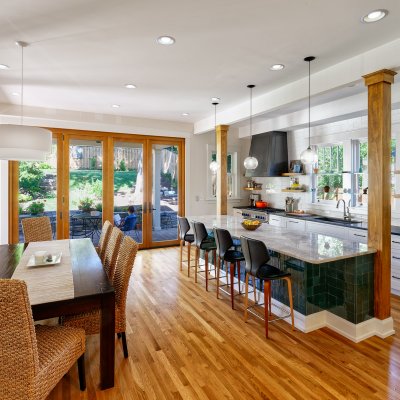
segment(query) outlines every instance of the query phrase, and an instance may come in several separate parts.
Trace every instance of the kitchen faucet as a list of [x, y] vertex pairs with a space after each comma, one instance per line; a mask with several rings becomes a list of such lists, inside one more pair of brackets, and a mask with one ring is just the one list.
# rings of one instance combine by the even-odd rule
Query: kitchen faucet
[[336, 209], [337, 208], [339, 208], [339, 205], [341, 201], [343, 202], [344, 212], [343, 216], [344, 220], [350, 220], [351, 218], [349, 210], [350, 203], [350, 199], [347, 206], [346, 207], [346, 203], [344, 199], [339, 199], [337, 203]]

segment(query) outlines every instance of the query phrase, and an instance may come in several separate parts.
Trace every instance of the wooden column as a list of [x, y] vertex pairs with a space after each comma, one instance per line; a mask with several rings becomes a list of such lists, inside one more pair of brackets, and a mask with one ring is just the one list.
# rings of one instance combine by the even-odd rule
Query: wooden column
[[217, 215], [227, 215], [227, 149], [227, 137], [229, 126], [227, 125], [218, 125], [216, 128], [216, 145], [217, 161], [219, 165], [217, 172]]
[[384, 319], [390, 317], [391, 309], [390, 301], [391, 283], [391, 194], [390, 171], [391, 147], [391, 85], [394, 80], [395, 72], [390, 70], [381, 70], [364, 76], [366, 86], [368, 86], [368, 180], [369, 184], [368, 191], [368, 245], [377, 249], [374, 264], [374, 300], [375, 318]]

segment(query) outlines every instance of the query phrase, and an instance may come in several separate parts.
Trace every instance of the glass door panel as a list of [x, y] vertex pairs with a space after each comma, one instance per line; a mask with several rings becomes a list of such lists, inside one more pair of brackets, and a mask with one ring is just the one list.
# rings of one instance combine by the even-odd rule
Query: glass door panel
[[102, 142], [94, 140], [74, 139], [71, 138], [69, 142], [69, 227], [71, 238], [80, 238], [87, 237], [91, 239], [94, 245], [98, 244], [102, 226], [103, 194], [103, 149]]
[[151, 237], [153, 243], [169, 242], [178, 240], [177, 218], [179, 207], [179, 166], [179, 148], [177, 145], [163, 144], [152, 144], [152, 192], [150, 208], [152, 219], [152, 233]]
[[138, 143], [127, 142], [115, 142], [114, 147], [114, 224], [119, 227], [125, 234], [130, 236], [139, 243], [143, 243], [143, 199], [144, 187], [143, 164], [143, 144]]
[[19, 187], [18, 198], [19, 207], [18, 208], [18, 230], [19, 242], [24, 242], [24, 238], [21, 221], [25, 218], [29, 218], [41, 216], [48, 216], [50, 219], [54, 238], [57, 237], [57, 147], [57, 140], [53, 139], [51, 151], [43, 162], [19, 162], [19, 168], [18, 183]]

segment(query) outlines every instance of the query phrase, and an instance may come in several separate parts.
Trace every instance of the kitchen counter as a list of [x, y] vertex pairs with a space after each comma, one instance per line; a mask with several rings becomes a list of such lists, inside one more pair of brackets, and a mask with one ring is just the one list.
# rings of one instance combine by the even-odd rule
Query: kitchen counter
[[[317, 218], [322, 216], [320, 215], [302, 216], [300, 215], [298, 216], [290, 214], [290, 215], [286, 214], [284, 210], [280, 209], [272, 208], [265, 209], [246, 206], [241, 206], [239, 207], [233, 207], [236, 209], [256, 211], [260, 212], [264, 212], [288, 218], [294, 218], [321, 223], [339, 226], [355, 229], [368, 230], [368, 223], [364, 221], [360, 223], [352, 223], [335, 221], [335, 222], [331, 221], [327, 221]], [[400, 235], [400, 226], [395, 226], [391, 225], [391, 235]]]
[[251, 238], [263, 241], [269, 249], [278, 252], [287, 256], [294, 257], [303, 261], [314, 264], [319, 264], [368, 254], [372, 254], [377, 251], [362, 243], [345, 240], [317, 233], [295, 232], [283, 228], [272, 226], [268, 224], [262, 224], [256, 231], [250, 231], [243, 228], [241, 224], [242, 218], [234, 216], [221, 215], [219, 216], [213, 215], [211, 216], [200, 216], [188, 217], [189, 221], [197, 220], [204, 223], [209, 230], [215, 227], [226, 229], [230, 232], [232, 236], [239, 237], [242, 235]]

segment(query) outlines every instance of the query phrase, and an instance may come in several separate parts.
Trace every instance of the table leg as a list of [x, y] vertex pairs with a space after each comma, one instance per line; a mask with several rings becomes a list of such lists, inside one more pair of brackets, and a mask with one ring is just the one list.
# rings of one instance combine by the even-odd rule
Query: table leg
[[114, 387], [114, 374], [115, 352], [115, 297], [114, 293], [102, 294], [101, 306], [102, 310], [101, 316], [100, 345], [100, 369], [101, 389], [106, 389]]

